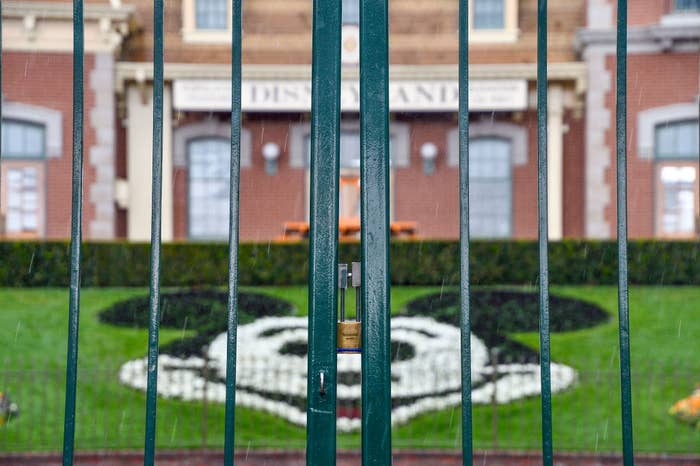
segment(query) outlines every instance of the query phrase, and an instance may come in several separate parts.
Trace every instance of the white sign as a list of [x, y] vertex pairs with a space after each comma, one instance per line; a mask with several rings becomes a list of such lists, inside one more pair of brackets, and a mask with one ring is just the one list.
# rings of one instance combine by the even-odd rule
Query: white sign
[[[311, 102], [311, 85], [310, 81], [292, 80], [260, 80], [242, 82], [242, 110], [250, 112], [310, 112]], [[396, 112], [416, 111], [429, 112], [458, 111], [458, 82], [451, 80], [431, 80], [429, 81], [391, 81], [389, 87], [390, 110]], [[470, 109], [476, 111], [503, 111], [524, 110], [527, 106], [527, 82], [523, 80], [470, 80], [469, 99]], [[174, 108], [178, 110], [201, 111], [229, 111], [231, 107], [231, 82], [227, 80], [196, 80], [184, 79], [174, 81]], [[359, 81], [349, 81], [341, 84], [341, 110], [346, 111], [359, 111], [360, 107]]]

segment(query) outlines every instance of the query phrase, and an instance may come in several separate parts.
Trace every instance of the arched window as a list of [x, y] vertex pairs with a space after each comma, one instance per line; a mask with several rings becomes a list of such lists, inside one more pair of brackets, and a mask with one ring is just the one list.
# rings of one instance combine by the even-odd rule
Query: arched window
[[7, 237], [30, 238], [43, 236], [45, 212], [45, 173], [44, 160], [46, 156], [46, 133], [44, 125], [26, 121], [9, 119], [2, 121], [2, 190], [3, 199], [0, 199], [0, 229]]
[[12, 158], [33, 159], [45, 157], [46, 148], [45, 139], [45, 126], [31, 122], [16, 120], [2, 120], [2, 154], [3, 158]]
[[512, 201], [511, 140], [499, 137], [482, 136], [470, 140], [469, 154], [470, 208], [470, 235], [475, 238], [492, 238], [509, 237], [512, 233]]
[[655, 126], [655, 136], [654, 153], [656, 161], [656, 227], [658, 235], [666, 237], [693, 237], [697, 235], [699, 207], [698, 198], [698, 171], [697, 167], [698, 153], [698, 120], [686, 120], [666, 123]]
[[188, 172], [188, 230], [190, 238], [206, 240], [227, 238], [229, 229], [230, 146], [227, 139], [215, 137], [190, 140], [187, 146]]

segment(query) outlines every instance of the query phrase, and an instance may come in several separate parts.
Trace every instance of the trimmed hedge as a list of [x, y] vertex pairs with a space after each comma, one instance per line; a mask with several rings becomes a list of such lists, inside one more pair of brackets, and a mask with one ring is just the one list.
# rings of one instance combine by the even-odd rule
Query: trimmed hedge
[[[17, 287], [40, 286], [67, 286], [69, 281], [69, 242], [0, 242], [0, 286]], [[645, 240], [629, 242], [629, 279], [632, 284], [700, 285], [700, 245], [696, 242], [676, 242]], [[455, 285], [459, 278], [459, 245], [457, 241], [396, 241], [391, 243], [391, 280], [396, 285]], [[478, 285], [510, 284], [517, 285], [537, 284], [538, 247], [535, 241], [473, 241], [471, 245], [471, 281]], [[239, 252], [239, 276], [242, 285], [298, 285], [308, 283], [308, 242], [295, 243], [242, 243]], [[149, 245], [140, 243], [103, 242], [84, 244], [81, 273], [83, 286], [147, 286], [149, 278]], [[550, 281], [555, 284], [615, 284], [617, 280], [617, 245], [613, 242], [567, 240], [550, 244]], [[162, 247], [162, 286], [206, 286], [226, 284], [228, 247], [223, 243], [166, 243]], [[340, 243], [340, 260], [347, 262], [360, 258], [360, 245], [356, 243]]]

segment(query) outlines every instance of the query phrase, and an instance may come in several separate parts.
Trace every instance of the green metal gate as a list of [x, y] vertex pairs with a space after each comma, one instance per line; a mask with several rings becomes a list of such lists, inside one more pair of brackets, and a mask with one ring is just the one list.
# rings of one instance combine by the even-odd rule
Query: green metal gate
[[[309, 328], [307, 431], [307, 465], [321, 466], [336, 464], [336, 335], [339, 148], [341, 52], [341, 0], [314, 0], [312, 85]], [[360, 36], [362, 263], [364, 317], [362, 327], [362, 465], [391, 465], [391, 421], [389, 311], [389, 219], [388, 0], [361, 0]], [[73, 153], [70, 294], [63, 460], [64, 466], [73, 465], [79, 324], [83, 142], [83, 0], [74, 0]], [[151, 264], [147, 402], [144, 465], [151, 466], [155, 460], [160, 282], [162, 153], [163, 145], [163, 87], [164, 1], [154, 0], [154, 43]], [[547, 0], [538, 0], [537, 66], [539, 259], [542, 453], [544, 466], [553, 465], [549, 306], [547, 188]], [[617, 216], [619, 259], [619, 330], [624, 466], [633, 465], [628, 294], [626, 163], [626, 72], [627, 0], [617, 0]], [[468, 0], [460, 0], [459, 31], [459, 172], [461, 269], [462, 447], [464, 465], [472, 465], [472, 426], [469, 285], [469, 215]], [[237, 267], [241, 123], [241, 0], [232, 0], [232, 82], [228, 326], [225, 432], [225, 465], [234, 464], [234, 438], [238, 272]]]

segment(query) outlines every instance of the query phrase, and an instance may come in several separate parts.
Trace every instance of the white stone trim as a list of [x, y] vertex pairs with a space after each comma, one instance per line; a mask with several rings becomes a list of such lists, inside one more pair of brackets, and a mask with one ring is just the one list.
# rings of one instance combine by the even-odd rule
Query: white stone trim
[[8, 120], [17, 120], [44, 125], [46, 137], [46, 154], [47, 158], [58, 158], [62, 156], [63, 148], [63, 143], [62, 112], [48, 108], [11, 101], [3, 101], [2, 106], [2, 118]]
[[[629, 28], [627, 36], [628, 53], [658, 53], [670, 51], [680, 52], [700, 50], [700, 28], [696, 25], [668, 25], [664, 23], [646, 26], [633, 26]], [[612, 26], [606, 29], [594, 28], [581, 29], [576, 35], [573, 48], [584, 53], [588, 50], [604, 51], [608, 53], [615, 53], [617, 33]]]
[[[208, 120], [192, 123], [175, 128], [173, 132], [173, 162], [175, 167], [183, 168], [187, 167], [187, 145], [190, 140], [209, 137], [218, 137], [229, 140], [231, 136], [231, 123], [210, 119]], [[243, 127], [241, 129], [241, 145], [240, 149], [241, 165], [242, 168], [249, 168], [252, 164], [252, 144], [250, 130]]]
[[[511, 141], [511, 158], [513, 166], [521, 166], [527, 164], [528, 156], [528, 137], [527, 130], [524, 126], [509, 122], [485, 120], [470, 122], [469, 127], [469, 138], [488, 137], [500, 137]], [[448, 132], [447, 141], [447, 165], [453, 167], [459, 166], [459, 128], [453, 128]]]
[[[73, 7], [70, 2], [51, 2], [13, 1], [3, 3], [2, 13], [3, 25], [2, 31], [3, 51], [56, 52], [72, 52], [73, 44], [73, 29], [72, 25]], [[114, 52], [119, 49], [125, 36], [129, 34], [131, 26], [130, 19], [135, 9], [133, 5], [119, 5], [88, 3], [84, 9], [84, 40], [86, 52]]]
[[699, 116], [698, 103], [679, 103], [640, 111], [637, 116], [637, 154], [640, 159], [654, 159], [655, 133], [656, 125], [675, 121], [690, 120], [698, 120]]
[[[311, 80], [311, 65], [270, 65], [250, 64], [242, 66], [242, 80]], [[470, 66], [469, 75], [470, 79], [524, 79], [535, 82], [537, 75], [536, 63], [514, 63], [512, 64], [475, 64]], [[231, 79], [231, 66], [224, 64], [214, 64], [166, 63], [164, 69], [165, 80], [188, 79]], [[458, 80], [458, 65], [390, 65], [390, 80]], [[588, 77], [585, 63], [578, 62], [549, 63], [548, 70], [548, 79], [550, 83], [557, 81], [573, 81], [577, 92], [581, 94], [587, 89]], [[128, 82], [150, 82], [153, 78], [153, 67], [151, 62], [118, 62], [116, 72], [117, 92], [122, 93]], [[342, 80], [359, 80], [359, 67], [342, 67]]]
[[95, 101], [88, 117], [88, 123], [96, 135], [95, 143], [89, 149], [88, 163], [94, 169], [95, 179], [89, 188], [89, 200], [95, 207], [95, 217], [89, 225], [89, 238], [94, 239], [112, 239], [115, 234], [115, 153], [114, 149], [115, 143], [114, 66], [114, 57], [109, 53], [97, 53], [95, 57], [95, 65], [89, 76], [88, 86], [94, 93]]
[[603, 29], [612, 28], [613, 24], [612, 20], [613, 16], [613, 12], [612, 3], [608, 0], [588, 0], [587, 11], [587, 27], [590, 28]]
[[[409, 125], [405, 123], [391, 122], [389, 129], [390, 134], [393, 139], [393, 149], [392, 168], [401, 168], [410, 166], [410, 132]], [[302, 123], [289, 126], [289, 165], [293, 168], [307, 168], [308, 166], [304, 149], [305, 147], [305, 139], [310, 133], [310, 123]], [[360, 130], [359, 122], [352, 121], [350, 122], [341, 122], [341, 131], [346, 130]]]
[[586, 60], [589, 72], [589, 80], [598, 84], [590, 87], [586, 95], [586, 118], [585, 139], [586, 143], [585, 172], [585, 233], [587, 238], [606, 239], [611, 237], [611, 226], [605, 218], [605, 212], [611, 201], [612, 189], [606, 180], [605, 175], [612, 162], [612, 152], [605, 139], [611, 123], [612, 114], [606, 106], [606, 97], [612, 86], [612, 76], [606, 67], [606, 54], [587, 50], [584, 56]]

